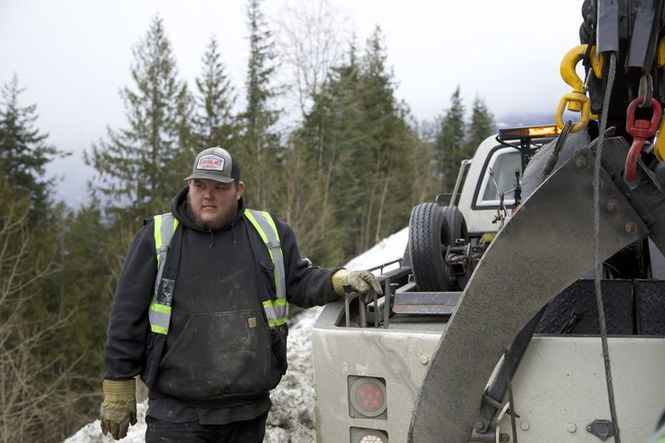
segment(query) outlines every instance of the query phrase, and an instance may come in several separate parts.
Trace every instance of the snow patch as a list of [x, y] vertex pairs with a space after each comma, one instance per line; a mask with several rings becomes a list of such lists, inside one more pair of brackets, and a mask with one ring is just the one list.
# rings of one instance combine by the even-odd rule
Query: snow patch
[[344, 267], [351, 270], [359, 270], [370, 269], [395, 260], [402, 258], [408, 241], [408, 227], [406, 227], [387, 238], [382, 240], [373, 247], [367, 251], [349, 261]]

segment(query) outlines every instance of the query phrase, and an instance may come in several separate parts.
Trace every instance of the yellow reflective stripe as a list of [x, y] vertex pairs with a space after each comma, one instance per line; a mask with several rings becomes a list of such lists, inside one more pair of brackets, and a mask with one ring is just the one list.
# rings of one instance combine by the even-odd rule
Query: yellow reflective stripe
[[282, 299], [268, 300], [262, 302], [262, 303], [264, 307], [273, 307], [271, 306], [277, 307], [281, 307], [285, 306], [287, 302], [285, 298], [280, 298]]
[[150, 309], [154, 311], [166, 314], [171, 314], [172, 310], [171, 306], [159, 304], [152, 302], [150, 305]]
[[[285, 299], [280, 299], [275, 301], [269, 300], [262, 302], [265, 314], [268, 321], [268, 325], [271, 327], [277, 326], [286, 323], [286, 309], [283, 307], [287, 304]], [[282, 315], [278, 317], [278, 309], [276, 309], [281, 307], [280, 311]]]
[[[167, 235], [169, 244], [173, 236], [179, 224], [179, 220], [169, 213], [163, 214], [154, 216], [154, 234], [155, 246], [157, 262], [157, 268], [159, 269], [161, 262], [160, 250], [163, 245], [162, 231], [163, 219], [166, 215], [172, 219], [172, 230], [171, 235]], [[164, 259], [166, 256], [166, 252], [164, 252]], [[166, 246], [168, 247], [168, 243]]]
[[151, 331], [154, 333], [165, 335], [169, 334], [168, 333], [168, 328], [151, 324]]
[[274, 327], [286, 324], [287, 321], [285, 317], [284, 317], [274, 320], [269, 320], [268, 324], [269, 326], [270, 327]]
[[162, 215], [158, 215], [154, 217], [154, 233], [155, 247], [157, 258], [157, 267], [159, 270], [160, 264], [160, 258], [159, 251], [162, 245], [161, 229], [162, 221]]
[[[265, 244], [269, 244], [269, 241], [266, 234], [250, 210], [245, 210], [245, 214], [257, 231]], [[271, 250], [268, 247], [268, 251], [272, 262], [274, 262], [274, 258]]]
[[150, 305], [148, 314], [151, 331], [158, 334], [162, 334], [166, 335], [168, 331], [171, 313], [171, 306], [159, 304], [153, 301]]
[[178, 226], [179, 222], [171, 213], [166, 213], [153, 216], [154, 224], [153, 231], [155, 245], [157, 268], [157, 273], [155, 278], [153, 299], [149, 307], [149, 314], [148, 312], [150, 326], [153, 333], [167, 335], [172, 310], [170, 305], [159, 304], [157, 301], [159, 287], [162, 280], [162, 274], [171, 241]]
[[247, 218], [252, 223], [266, 245], [271, 259], [275, 267], [274, 278], [277, 299], [286, 297], [285, 290], [285, 274], [283, 252], [280, 245], [279, 234], [273, 219], [268, 212], [246, 209], [246, 213], [252, 216]]

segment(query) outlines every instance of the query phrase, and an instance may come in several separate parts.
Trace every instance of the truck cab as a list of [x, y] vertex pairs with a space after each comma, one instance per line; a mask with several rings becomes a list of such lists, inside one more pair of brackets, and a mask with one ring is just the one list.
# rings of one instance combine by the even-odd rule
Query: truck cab
[[[367, 300], [351, 293], [343, 300], [325, 306], [312, 331], [317, 442], [400, 443], [408, 441], [411, 419], [424, 381], [436, 350], [469, 280], [496, 233], [502, 229], [521, 202], [524, 192], [524, 171], [543, 146], [551, 146], [559, 132], [555, 125], [524, 128], [507, 128], [481, 142], [472, 158], [462, 162], [453, 196], [416, 206], [411, 213], [408, 238], [402, 257], [386, 257], [386, 263], [373, 270], [384, 287], [384, 296]], [[499, 361], [478, 404], [478, 416], [468, 442], [599, 442], [611, 437], [606, 390], [592, 282], [585, 277], [559, 293], [517, 337]], [[665, 290], [658, 270], [665, 261], [657, 249], [645, 239], [604, 266], [618, 268], [602, 282], [621, 433], [624, 441], [645, 441], [652, 432], [665, 405], [665, 384], [661, 383], [665, 367]], [[622, 273], [622, 257], [645, 253], [649, 261]], [[471, 357], [465, 364], [473, 374], [475, 361]], [[452, 441], [442, 435], [432, 437], [430, 441]], [[514, 269], [515, 273], [528, 273], [529, 269]]]

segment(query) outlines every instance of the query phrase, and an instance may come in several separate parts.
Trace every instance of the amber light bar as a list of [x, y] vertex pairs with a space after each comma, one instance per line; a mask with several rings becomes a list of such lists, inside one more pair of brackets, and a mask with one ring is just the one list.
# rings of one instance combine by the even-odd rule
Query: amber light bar
[[558, 135], [560, 131], [557, 125], [547, 125], [543, 126], [538, 126], [514, 128], [499, 129], [499, 138], [503, 140], [514, 139], [530, 138], [554, 136]]

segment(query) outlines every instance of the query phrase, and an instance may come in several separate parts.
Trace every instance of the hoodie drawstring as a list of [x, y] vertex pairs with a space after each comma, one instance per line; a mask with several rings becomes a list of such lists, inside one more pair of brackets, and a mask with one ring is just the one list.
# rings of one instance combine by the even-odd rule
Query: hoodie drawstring
[[209, 228], [210, 238], [210, 243], [209, 248], [213, 248], [214, 246], [214, 233]]

